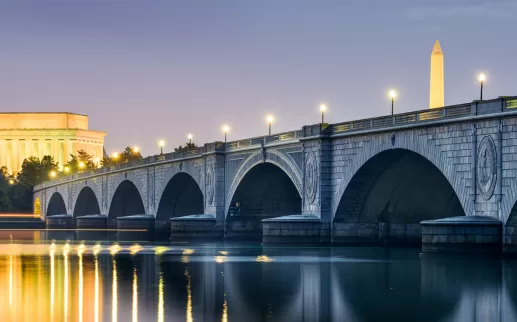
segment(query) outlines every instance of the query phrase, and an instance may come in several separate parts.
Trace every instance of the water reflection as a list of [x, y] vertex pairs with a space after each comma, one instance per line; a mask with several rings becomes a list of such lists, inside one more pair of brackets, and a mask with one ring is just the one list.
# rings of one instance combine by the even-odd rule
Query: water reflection
[[222, 249], [212, 245], [186, 248], [170, 247], [156, 254], [156, 246], [93, 246], [59, 243], [51, 245], [11, 245], [0, 248], [0, 281], [5, 287], [0, 290], [0, 321], [188, 321], [247, 321], [418, 321], [517, 321], [517, 261], [419, 258], [418, 251], [375, 248], [297, 248], [245, 247], [235, 246], [230, 249]]

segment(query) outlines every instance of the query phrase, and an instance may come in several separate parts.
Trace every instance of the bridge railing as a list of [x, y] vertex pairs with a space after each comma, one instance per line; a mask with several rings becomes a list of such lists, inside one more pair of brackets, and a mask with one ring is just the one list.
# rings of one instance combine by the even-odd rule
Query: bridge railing
[[300, 131], [292, 131], [274, 134], [266, 136], [257, 137], [241, 140], [228, 142], [226, 145], [226, 150], [228, 151], [255, 146], [259, 146], [263, 144], [265, 145], [277, 142], [297, 140], [296, 139], [303, 137], [303, 131], [299, 130]]
[[339, 123], [331, 125], [331, 133], [338, 133], [349, 132], [373, 129], [386, 128], [394, 126], [431, 121], [442, 119], [461, 117], [472, 114], [470, 103], [440, 108], [399, 114], [374, 118]]
[[[386, 128], [397, 126], [429, 122], [439, 120], [459, 118], [471, 115], [477, 115], [493, 113], [517, 111], [517, 96], [511, 97], [502, 97], [492, 100], [479, 101], [475, 104], [471, 103], [443, 107], [399, 114], [352, 121], [343, 122], [334, 124], [329, 124], [327, 130], [330, 130], [330, 134], [346, 133], [365, 130], [370, 130]], [[165, 154], [150, 156], [136, 161], [121, 163], [111, 166], [83, 172], [55, 179], [49, 182], [43, 183], [40, 187], [45, 187], [52, 184], [60, 183], [122, 169], [165, 161], [191, 157], [199, 156], [206, 152], [204, 146], [191, 150], [180, 152], [173, 152]], [[298, 130], [228, 142], [224, 145], [226, 151], [237, 150], [243, 148], [272, 144], [276, 143], [294, 141], [304, 137], [304, 130]]]

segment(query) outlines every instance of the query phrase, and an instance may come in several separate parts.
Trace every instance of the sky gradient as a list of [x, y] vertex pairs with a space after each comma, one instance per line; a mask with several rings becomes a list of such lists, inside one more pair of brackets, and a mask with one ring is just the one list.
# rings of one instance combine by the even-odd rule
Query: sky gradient
[[326, 102], [329, 108], [325, 121], [334, 123], [388, 114], [391, 106], [386, 92], [395, 87], [400, 94], [395, 106], [396, 113], [424, 109], [429, 105], [429, 68], [431, 49], [438, 38], [444, 51], [445, 105], [468, 102], [479, 97], [479, 85], [476, 80], [477, 72], [487, 73], [484, 98], [517, 95], [517, 1], [436, 0], [388, 1], [273, 1], [147, 1], [45, 1], [0, 1], [0, 112], [64, 111], [89, 115], [90, 129], [108, 131], [105, 146], [108, 153], [132, 144], [141, 147], [143, 155], [158, 153], [157, 138], [167, 140], [166, 152], [185, 142], [187, 133], [192, 133], [197, 144], [224, 139], [220, 128], [226, 122], [233, 128], [227, 139], [232, 140], [267, 134], [266, 114], [271, 113], [276, 117], [272, 132], [289, 131], [320, 122], [319, 103]]

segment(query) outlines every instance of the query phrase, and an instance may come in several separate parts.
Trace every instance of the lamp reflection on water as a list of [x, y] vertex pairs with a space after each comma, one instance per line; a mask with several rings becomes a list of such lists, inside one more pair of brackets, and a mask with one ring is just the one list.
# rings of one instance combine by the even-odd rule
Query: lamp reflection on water
[[187, 294], [186, 313], [186, 322], [193, 322], [192, 303], [191, 284], [191, 276], [188, 270], [189, 269], [186, 269], [184, 275], [186, 276], [187, 280]]
[[163, 322], [164, 320], [164, 288], [163, 273], [160, 273], [158, 288], [158, 313], [157, 315], [158, 317], [157, 321], [159, 322]]
[[133, 280], [132, 289], [133, 293], [132, 304], [132, 320], [133, 322], [137, 322], [138, 320], [138, 280], [136, 266], [133, 271]]
[[118, 316], [117, 311], [118, 307], [117, 290], [117, 270], [115, 258], [113, 258], [112, 261], [113, 270], [112, 273], [112, 322], [116, 322]]
[[99, 269], [98, 258], [96, 254], [94, 258], [95, 275], [94, 296], [94, 321], [97, 322], [99, 321]]
[[83, 254], [82, 256], [83, 249], [79, 248], [78, 254], [79, 260], [79, 277], [78, 275], [79, 280], [78, 301], [78, 318], [79, 322], [83, 322]]
[[53, 321], [54, 317], [54, 307], [55, 287], [54, 289], [55, 281], [55, 245], [53, 242], [50, 248], [50, 264], [51, 268], [50, 285], [50, 320]]
[[64, 301], [63, 306], [64, 304], [64, 321], [66, 322], [68, 319], [68, 267], [68, 260], [69, 262], [68, 253], [70, 247], [69, 244], [65, 244], [64, 249], [63, 247], [64, 265]]
[[10, 308], [12, 307], [13, 291], [13, 262], [12, 255], [10, 255], [9, 258], [10, 267], [9, 272], [9, 304]]

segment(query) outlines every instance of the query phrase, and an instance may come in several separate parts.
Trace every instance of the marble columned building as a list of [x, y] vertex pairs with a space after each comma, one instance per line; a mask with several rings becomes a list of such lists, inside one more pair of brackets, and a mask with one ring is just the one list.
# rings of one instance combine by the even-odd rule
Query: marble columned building
[[105, 132], [88, 130], [88, 116], [70, 113], [0, 113], [0, 166], [5, 166], [14, 173], [19, 171], [24, 159], [33, 156], [41, 158], [45, 155], [51, 155], [54, 159], [62, 167], [69, 159], [70, 154], [74, 154], [79, 150], [83, 149], [93, 156], [94, 160], [102, 158]]

